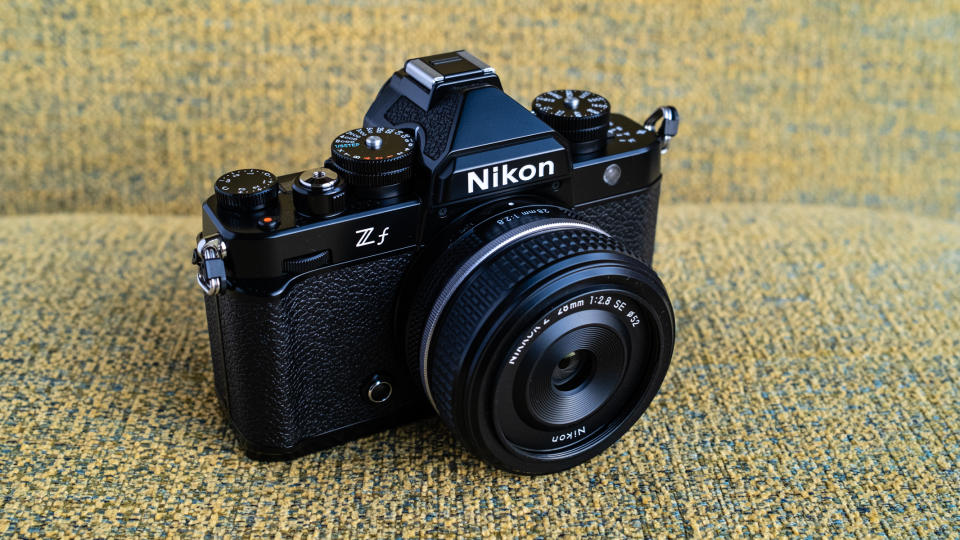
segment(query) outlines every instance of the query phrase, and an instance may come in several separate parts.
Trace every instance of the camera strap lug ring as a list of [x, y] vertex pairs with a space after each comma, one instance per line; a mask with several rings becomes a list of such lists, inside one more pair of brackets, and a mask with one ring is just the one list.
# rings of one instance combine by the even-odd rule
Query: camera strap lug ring
[[679, 122], [679, 115], [675, 107], [671, 106], [661, 106], [646, 119], [643, 124], [644, 129], [651, 132], [655, 130], [657, 122], [662, 120], [660, 127], [656, 132], [661, 142], [661, 154], [666, 154], [669, 148], [669, 140], [677, 134]]
[[208, 238], [199, 238], [197, 247], [193, 255], [193, 263], [200, 267], [197, 276], [197, 283], [206, 295], [211, 296], [219, 294], [226, 282], [226, 275], [224, 261], [227, 250], [227, 246], [218, 235]]

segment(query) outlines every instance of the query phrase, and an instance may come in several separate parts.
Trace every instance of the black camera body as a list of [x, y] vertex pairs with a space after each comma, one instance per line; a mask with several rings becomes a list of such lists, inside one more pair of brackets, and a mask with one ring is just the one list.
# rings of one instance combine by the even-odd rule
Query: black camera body
[[[652, 262], [661, 176], [661, 156], [677, 126], [676, 110], [663, 106], [643, 124], [610, 112], [606, 99], [586, 91], [551, 91], [536, 98], [533, 113], [506, 95], [494, 70], [464, 51], [412, 59], [385, 84], [364, 118], [364, 127], [337, 136], [324, 166], [279, 176], [259, 169], [236, 170], [218, 179], [213, 194], [203, 205], [203, 228], [193, 255], [205, 300], [217, 395], [245, 450], [254, 458], [287, 458], [331, 446], [438, 412], [470, 449], [496, 466], [523, 473], [544, 473], [569, 467], [596, 454], [632, 425], [659, 387], [673, 348], [673, 316], [665, 293], [649, 266]], [[461, 397], [449, 397], [472, 376], [460, 367], [493, 352], [446, 352], [443, 358], [462, 358], [450, 366], [427, 366], [426, 355], [458, 350], [454, 337], [474, 333], [473, 322], [513, 309], [495, 301], [481, 313], [457, 315], [449, 310], [481, 305], [499, 294], [489, 289], [511, 269], [527, 265], [512, 250], [535, 250], [542, 246], [544, 261], [531, 272], [576, 259], [578, 276], [561, 293], [609, 304], [591, 317], [611, 317], [593, 330], [626, 336], [642, 310], [646, 321], [633, 326], [658, 337], [657, 362], [646, 361], [644, 391], [635, 391], [618, 426], [598, 428], [593, 447], [570, 449], [571, 440], [590, 438], [589, 415], [553, 416], [533, 405], [516, 416], [544, 431], [542, 449], [537, 440], [507, 452], [486, 427], [457, 428]], [[633, 351], [629, 336], [592, 346], [588, 340], [553, 366], [556, 398], [573, 400], [603, 374], [603, 347]], [[553, 293], [544, 289], [535, 319], [558, 308], [586, 318], [582, 300], [550, 304]], [[580, 359], [591, 366], [576, 390], [561, 380]], [[632, 266], [617, 283], [632, 284], [621, 294], [596, 281]], [[508, 339], [485, 339], [484, 351], [503, 342], [511, 359], [528, 352]], [[474, 274], [508, 256], [516, 260], [489, 277]], [[504, 285], [503, 300], [516, 296], [527, 274], [518, 277], [515, 285]], [[594, 265], [622, 259], [615, 269], [583, 274]], [[472, 303], [461, 296], [460, 288], [476, 286], [480, 291]], [[517, 315], [507, 325], [518, 329], [534, 315]], [[629, 352], [623, 352], [622, 377], [630, 375]], [[573, 325], [556, 339], [572, 339], [580, 326]], [[498, 393], [489, 383], [475, 383], [478, 392]], [[546, 280], [561, 283], [567, 268]], [[443, 330], [461, 319], [466, 327]], [[482, 346], [471, 338], [462, 348]]]

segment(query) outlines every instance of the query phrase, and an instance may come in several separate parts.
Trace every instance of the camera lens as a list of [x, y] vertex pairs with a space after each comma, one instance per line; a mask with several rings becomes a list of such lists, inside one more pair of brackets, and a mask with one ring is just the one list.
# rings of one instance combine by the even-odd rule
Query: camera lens
[[658, 391], [672, 355], [674, 324], [669, 298], [656, 274], [604, 231], [563, 208], [533, 204], [515, 204], [509, 207], [489, 209], [427, 250], [416, 272], [420, 282], [406, 307], [403, 332], [408, 361], [439, 416], [471, 451], [495, 466], [519, 473], [542, 474], [570, 468], [603, 451], [634, 424]]

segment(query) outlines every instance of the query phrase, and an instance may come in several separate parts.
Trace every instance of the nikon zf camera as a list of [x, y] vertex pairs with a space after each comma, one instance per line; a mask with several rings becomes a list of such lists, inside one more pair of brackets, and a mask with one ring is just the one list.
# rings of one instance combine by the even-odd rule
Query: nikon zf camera
[[606, 98], [585, 90], [550, 90], [534, 98], [530, 111], [505, 94], [495, 70], [464, 50], [410, 60], [384, 84], [359, 127], [335, 137], [325, 161], [303, 171], [279, 175], [260, 169], [235, 170], [215, 180], [213, 195], [202, 204], [203, 226], [193, 255], [205, 301], [217, 395], [247, 454], [260, 459], [294, 457], [436, 413], [468, 450], [494, 466], [518, 473], [539, 474], [564, 470], [599, 454], [631, 427], [655, 396], [667, 371], [674, 344], [674, 316], [666, 290], [651, 267], [661, 178], [661, 158], [679, 123], [675, 108], [660, 107], [642, 124], [611, 111]]

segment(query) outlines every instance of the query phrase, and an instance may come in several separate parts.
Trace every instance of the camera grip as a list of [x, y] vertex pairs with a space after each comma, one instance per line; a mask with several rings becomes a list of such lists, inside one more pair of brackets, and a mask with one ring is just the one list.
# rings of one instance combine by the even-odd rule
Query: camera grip
[[[229, 291], [206, 300], [216, 386], [219, 398], [243, 445], [253, 457], [286, 457], [333, 445], [401, 423], [414, 407], [410, 403], [422, 401], [398, 356], [391, 333], [393, 317], [393, 298], [412, 254], [407, 252], [305, 276], [291, 283], [282, 294], [268, 298]], [[387, 374], [394, 391], [388, 405], [371, 403], [365, 396], [365, 384], [373, 374]]]

